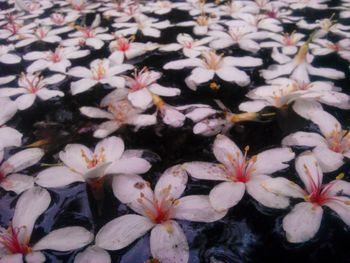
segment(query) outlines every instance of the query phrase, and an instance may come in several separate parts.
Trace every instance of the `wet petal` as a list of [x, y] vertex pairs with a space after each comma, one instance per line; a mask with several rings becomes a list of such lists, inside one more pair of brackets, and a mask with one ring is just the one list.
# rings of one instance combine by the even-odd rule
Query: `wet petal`
[[281, 177], [276, 177], [278, 178], [270, 178], [265, 180], [261, 182], [262, 187], [268, 191], [273, 193], [279, 195], [296, 198], [304, 198], [304, 190], [299, 186], [293, 182], [285, 178]]
[[342, 197], [340, 196], [335, 200], [326, 202], [324, 205], [329, 207], [331, 209], [343, 220], [345, 224], [350, 225], [350, 198], [346, 197]]
[[341, 125], [336, 118], [327, 112], [323, 111], [315, 111], [310, 115], [311, 117], [311, 121], [318, 125], [322, 134], [325, 136], [330, 136], [333, 131], [340, 131], [341, 129]]
[[132, 104], [134, 106], [144, 110], [151, 106], [152, 104], [152, 97], [150, 93], [147, 88], [143, 88], [143, 89], [134, 92], [130, 92], [128, 96], [128, 98]]
[[46, 169], [42, 171], [36, 176], [35, 183], [43, 187], [49, 188], [53, 188], [66, 186], [71, 184], [75, 182], [83, 182], [85, 181], [83, 177], [79, 174], [64, 166], [60, 166], [58, 167], [53, 167]]
[[126, 247], [139, 238], [146, 234], [154, 225], [148, 218], [137, 215], [132, 214], [128, 215], [121, 216], [109, 222], [101, 228], [99, 232], [97, 233], [95, 241], [97, 246], [109, 250], [118, 250]]
[[244, 184], [240, 182], [235, 183], [233, 182], [223, 182], [214, 187], [210, 192], [209, 196], [210, 202], [214, 209], [218, 211], [225, 211], [230, 208], [234, 206], [243, 198], [245, 191], [245, 184]]
[[94, 86], [98, 83], [97, 81], [92, 79], [89, 79], [85, 78], [87, 79], [82, 79], [78, 81], [72, 82], [71, 83], [71, 91], [72, 95], [76, 95], [80, 93], [84, 92], [88, 90]]
[[21, 144], [23, 135], [21, 133], [14, 129], [10, 127], [4, 127], [0, 128], [0, 150], [5, 148], [7, 147], [14, 146], [19, 147]]
[[232, 164], [232, 159], [239, 158], [243, 157], [242, 156], [242, 152], [241, 151], [236, 144], [227, 137], [224, 135], [219, 134], [216, 138], [214, 142], [213, 148], [213, 152], [216, 158], [219, 162], [223, 164], [227, 167], [230, 167]]
[[181, 263], [188, 262], [189, 258], [189, 248], [186, 237], [181, 227], [174, 221], [169, 221], [164, 224], [157, 224], [151, 232], [150, 241], [150, 247], [152, 256], [157, 259], [161, 262]]
[[112, 162], [116, 161], [120, 159], [125, 149], [123, 140], [121, 138], [114, 136], [103, 139], [102, 141], [101, 141], [96, 145], [94, 153], [97, 154], [104, 154], [105, 158], [105, 162]]
[[8, 176], [0, 183], [1, 187], [7, 191], [12, 191], [18, 194], [22, 193], [22, 192], [31, 188], [34, 187], [34, 177], [20, 174], [12, 174]]
[[294, 159], [295, 155], [293, 151], [289, 148], [276, 148], [274, 149], [270, 149], [258, 154], [257, 157], [255, 164], [255, 169], [254, 174], [271, 174], [277, 171], [282, 170], [290, 166], [288, 165], [290, 164], [285, 164], [293, 159]]
[[240, 86], [245, 86], [249, 84], [250, 82], [250, 78], [245, 72], [234, 67], [225, 67], [220, 69], [215, 73], [220, 77], [220, 78], [228, 82], [233, 82]]
[[19, 110], [23, 110], [27, 109], [32, 106], [36, 98], [36, 95], [34, 94], [26, 94], [19, 96], [15, 101]]
[[15, 115], [17, 111], [17, 104], [8, 98], [0, 98], [0, 104], [2, 105], [2, 109], [0, 112], [0, 125], [3, 125]]
[[112, 163], [108, 168], [106, 172], [106, 173], [111, 174], [123, 174], [121, 173], [130, 174], [141, 174], [145, 173], [151, 168], [151, 164], [147, 161], [144, 159], [136, 157], [132, 157], [126, 159], [126, 158], [118, 160]]
[[94, 236], [93, 233], [82, 227], [76, 226], [66, 227], [52, 231], [47, 235], [41, 239], [33, 246], [33, 250], [44, 250], [48, 249], [58, 251], [69, 251], [78, 249], [87, 245], [92, 242]]
[[283, 220], [283, 228], [286, 232], [286, 236], [288, 241], [292, 243], [298, 243], [305, 242], [309, 240], [315, 236], [319, 229], [322, 220], [323, 210], [320, 206], [311, 203], [303, 202], [296, 205], [292, 210]]
[[209, 180], [213, 180], [226, 181], [227, 179], [227, 174], [223, 168], [222, 165], [213, 163], [194, 161], [196, 162], [188, 162], [183, 165], [184, 167], [192, 177], [199, 179]]
[[59, 157], [62, 162], [72, 170], [82, 174], [86, 173], [88, 169], [86, 161], [83, 157], [85, 154], [88, 159], [92, 159], [93, 154], [90, 149], [83, 145], [79, 144], [68, 144], [65, 148], [64, 150], [59, 153]]
[[328, 172], [332, 172], [340, 168], [344, 163], [343, 158], [344, 160], [344, 158], [343, 154], [335, 152], [331, 150], [326, 146], [322, 145], [324, 146], [319, 146], [315, 147], [312, 151], [314, 154], [323, 172], [328, 173]]
[[323, 137], [316, 133], [302, 132], [297, 132], [291, 134], [287, 136], [282, 140], [282, 144], [288, 146], [307, 146], [311, 147], [320, 146], [325, 146], [327, 145], [325, 140]]
[[185, 170], [182, 165], [176, 165], [167, 169], [159, 178], [154, 190], [155, 196], [159, 198], [160, 197], [162, 196], [165, 189], [169, 189], [169, 195], [174, 198], [176, 199], [180, 197], [184, 191], [185, 190], [188, 178], [187, 174]]
[[44, 153], [41, 149], [37, 148], [31, 148], [33, 149], [28, 149], [18, 152], [10, 157], [1, 167], [1, 169], [4, 169], [7, 173], [12, 173], [20, 171], [25, 169], [39, 162], [42, 157], [43, 157]]
[[88, 247], [87, 249], [80, 253], [78, 253], [74, 260], [74, 263], [93, 263], [97, 262], [102, 263], [111, 263], [111, 258], [109, 254], [103, 249], [97, 246], [90, 246], [92, 247]]

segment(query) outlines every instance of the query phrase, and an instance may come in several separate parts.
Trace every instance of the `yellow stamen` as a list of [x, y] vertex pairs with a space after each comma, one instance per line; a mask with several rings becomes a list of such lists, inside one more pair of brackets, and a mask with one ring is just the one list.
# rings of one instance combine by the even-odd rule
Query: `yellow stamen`
[[336, 176], [336, 180], [342, 180], [344, 178], [345, 174], [343, 173], [341, 173]]

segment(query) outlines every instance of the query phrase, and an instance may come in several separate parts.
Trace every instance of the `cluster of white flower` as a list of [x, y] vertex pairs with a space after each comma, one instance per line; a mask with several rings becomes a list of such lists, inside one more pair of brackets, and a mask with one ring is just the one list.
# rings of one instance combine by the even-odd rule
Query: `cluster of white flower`
[[[67, 0], [10, 0], [0, 2], [0, 53], [0, 104], [0, 185], [2, 192], [12, 192], [18, 196], [13, 215], [5, 225], [0, 227], [0, 263], [45, 262], [46, 256], [42, 250], [67, 251], [79, 250], [72, 263], [112, 263], [109, 251], [124, 249], [150, 231], [150, 262], [183, 263], [190, 261], [190, 249], [184, 232], [177, 220], [185, 220], [206, 223], [221, 220], [244, 196], [245, 192], [263, 206], [274, 209], [289, 209], [291, 198], [300, 200], [284, 218], [282, 224], [286, 240], [292, 243], [300, 243], [312, 239], [320, 228], [324, 205], [333, 210], [346, 225], [350, 226], [350, 185], [341, 169], [350, 155], [350, 134], [346, 123], [341, 124], [330, 112], [350, 110], [350, 96], [338, 86], [349, 75], [350, 49], [350, 25], [343, 24], [342, 19], [350, 18], [350, 5], [346, 0], [341, 6], [333, 8], [334, 15], [315, 21], [295, 15], [306, 9], [329, 10], [328, 0], [280, 0], [218, 1], [193, 0], [174, 1], [160, 0], [151, 1]], [[36, 104], [50, 105], [56, 101], [68, 98], [75, 100], [87, 95], [95, 101], [92, 105], [80, 104], [75, 114], [92, 123], [97, 119], [105, 120], [87, 129], [97, 141], [94, 150], [85, 145], [71, 142], [50, 158], [57, 162], [51, 167], [32, 173], [25, 169], [37, 165], [46, 154], [44, 145], [51, 142], [48, 138], [31, 142], [32, 137], [17, 130], [23, 114]], [[52, 204], [51, 189], [86, 183], [96, 201], [104, 198], [104, 183], [111, 177], [113, 195], [135, 213], [120, 215], [97, 230], [75, 225], [51, 230], [45, 229], [48, 234], [35, 243], [30, 238], [38, 220]], [[218, 162], [191, 161], [179, 164], [177, 160], [170, 160], [174, 165], [164, 171], [156, 182], [148, 182], [140, 175], [148, 173], [152, 165], [145, 155], [146, 150], [126, 150], [119, 130], [124, 126], [134, 126], [134, 137], [141, 130], [152, 129], [158, 124], [182, 133], [181, 127], [190, 125], [194, 135], [213, 137], [213, 153]], [[314, 127], [313, 131], [303, 128], [284, 137], [280, 147], [273, 147], [252, 156], [247, 145], [242, 152], [230, 136], [229, 130], [238, 123], [257, 121], [265, 117], [272, 121], [276, 115], [285, 114], [290, 109]], [[236, 105], [224, 105], [223, 100], [208, 98], [213, 103], [205, 104], [200, 99], [190, 104], [182, 104], [188, 93], [194, 98], [204, 90], [219, 97], [222, 89], [232, 92], [244, 90], [245, 98], [238, 98]], [[207, 195], [183, 195], [191, 177], [196, 179], [220, 181]], [[319, 60], [328, 55], [338, 56], [338, 63], [347, 66], [343, 69], [317, 66]], [[284, 174], [294, 159], [296, 172], [304, 187], [292, 182], [288, 176], [274, 176], [275, 171]], [[104, 94], [99, 98], [88, 95], [97, 90]], [[173, 44], [168, 41], [169, 32], [176, 33]], [[326, 174], [335, 172], [339, 175], [333, 180]], [[183, 18], [170, 15], [175, 12], [183, 14]]]

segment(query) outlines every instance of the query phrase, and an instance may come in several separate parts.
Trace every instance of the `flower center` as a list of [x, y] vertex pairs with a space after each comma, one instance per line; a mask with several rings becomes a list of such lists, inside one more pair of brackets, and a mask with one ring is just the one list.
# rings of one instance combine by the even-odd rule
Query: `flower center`
[[326, 136], [327, 141], [329, 149], [330, 149], [335, 152], [339, 153], [343, 153], [349, 151], [350, 149], [350, 136], [349, 131], [345, 130], [339, 130], [337, 126], [328, 136]]
[[125, 52], [130, 49], [131, 45], [135, 38], [135, 36], [131, 36], [130, 38], [126, 38], [122, 36], [123, 37], [119, 37], [117, 41], [114, 43], [116, 43], [114, 47], [111, 49], [116, 50], [118, 50], [124, 52]]
[[132, 73], [132, 77], [125, 76], [125, 77], [127, 81], [127, 85], [132, 93], [133, 92], [134, 92], [144, 88], [154, 83], [156, 79], [152, 78], [151, 73], [146, 66], [140, 71], [139, 71], [136, 69], [135, 68], [133, 75]]
[[208, 69], [214, 70], [218, 70], [221, 67], [223, 58], [223, 54], [221, 55], [216, 55], [215, 52], [211, 51], [207, 52], [204, 52], [202, 56], [203, 56], [203, 58], [204, 66]]
[[121, 123], [125, 123], [127, 119], [128, 114], [133, 110], [132, 106], [130, 104], [127, 100], [122, 100], [108, 106], [108, 111], [112, 113], [115, 121]]
[[239, 42], [244, 34], [243, 32], [243, 28], [241, 27], [230, 27], [229, 29], [229, 33], [231, 37], [235, 42]]
[[30, 247], [27, 242], [23, 243], [19, 240], [19, 235], [20, 231], [26, 231], [25, 227], [17, 228], [13, 228], [12, 224], [6, 229], [0, 229], [0, 244], [2, 244], [7, 250], [10, 254], [22, 254], [26, 255], [32, 251]]
[[102, 61], [100, 62], [99, 62], [97, 66], [96, 66], [91, 69], [93, 76], [94, 79], [96, 80], [100, 80], [104, 78], [106, 73], [106, 70]]
[[201, 26], [208, 26], [209, 22], [209, 17], [205, 15], [200, 15], [199, 17], [198, 15], [197, 21], [196, 19], [198, 25]]
[[49, 52], [47, 57], [48, 59], [49, 60], [55, 63], [57, 63], [61, 61], [61, 56], [60, 52], [61, 54], [60, 50], [61, 51], [59, 48], [54, 51], [56, 52], [51, 52], [51, 51]]
[[46, 37], [48, 32], [48, 30], [44, 28], [38, 28], [35, 32], [36, 36], [40, 39], [42, 39]]
[[43, 79], [43, 77], [38, 75], [29, 76], [29, 77], [23, 73], [22, 72], [21, 79], [22, 83], [24, 83], [26, 89], [31, 93], [36, 93], [42, 87], [41, 83]]
[[179, 201], [174, 199], [170, 194], [171, 185], [170, 185], [162, 190], [159, 198], [153, 197], [153, 199], [147, 198], [142, 192], [137, 200], [142, 206], [145, 214], [152, 222], [156, 224], [160, 224], [164, 223], [170, 219], [173, 215], [174, 211], [176, 205], [178, 205]]
[[56, 24], [60, 25], [64, 23], [64, 19], [65, 20], [63, 15], [58, 13], [53, 13], [55, 14], [52, 14], [50, 18], [51, 18], [51, 22], [52, 21]]
[[330, 19], [326, 18], [328, 19], [323, 19], [320, 21], [320, 25], [321, 29], [326, 30], [324, 31], [329, 31], [331, 27], [336, 23]]
[[94, 38], [95, 36], [94, 30], [90, 28], [86, 27], [82, 28], [80, 28], [80, 32], [82, 33], [84, 38], [86, 39], [90, 38]]
[[249, 150], [249, 146], [245, 146], [245, 152], [243, 156], [238, 152], [237, 151], [236, 156], [227, 155], [229, 156], [227, 156], [230, 161], [232, 165], [232, 167], [226, 167], [228, 174], [228, 178], [233, 181], [236, 182], [240, 182], [245, 183], [249, 181], [252, 174], [255, 170], [255, 165], [257, 158], [258, 157], [254, 156], [250, 159], [247, 158], [247, 154]]
[[271, 18], [277, 18], [278, 14], [278, 11], [274, 9], [270, 9], [272, 10], [268, 10], [266, 13], [267, 16]]
[[283, 44], [286, 46], [290, 46], [295, 44], [295, 38], [294, 40], [295, 32], [290, 33], [292, 34], [286, 33], [284, 33], [283, 38]]
[[336, 44], [328, 44], [327, 47], [328, 48], [335, 51], [336, 52], [342, 51], [343, 49], [339, 44], [335, 43]]
[[40, 3], [36, 2], [31, 2], [33, 3], [30, 3], [28, 7], [30, 12], [32, 12], [40, 9], [41, 7]]
[[20, 28], [20, 25], [16, 23], [8, 23], [8, 24], [4, 26], [4, 30], [5, 29], [9, 31], [13, 34], [16, 34]]
[[192, 42], [194, 41], [185, 41], [182, 43], [183, 47], [190, 49], [192, 48], [194, 43]]
[[85, 162], [88, 169], [90, 169], [94, 168], [100, 164], [105, 163], [106, 160], [105, 151], [104, 147], [101, 147], [100, 152], [96, 154], [97, 153], [94, 153], [91, 159], [88, 157], [83, 149], [81, 149], [81, 155]]

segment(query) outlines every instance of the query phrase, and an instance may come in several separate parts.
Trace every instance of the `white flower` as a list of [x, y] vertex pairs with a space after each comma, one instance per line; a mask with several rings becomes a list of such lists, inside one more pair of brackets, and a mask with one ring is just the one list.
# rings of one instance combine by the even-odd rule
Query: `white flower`
[[128, 3], [125, 1], [121, 1], [123, 2], [109, 3], [105, 4], [106, 7], [104, 7], [100, 8], [100, 11], [103, 11], [103, 16], [107, 18], [112, 17], [117, 17], [114, 21], [118, 23], [125, 22], [126, 22], [141, 14], [139, 9], [140, 5], [138, 4], [132, 3]]
[[248, 13], [255, 14], [259, 13], [260, 10], [254, 4], [254, 2], [242, 1], [230, 1], [226, 3], [224, 4], [226, 5], [221, 5], [220, 8], [219, 14], [222, 15], [227, 15], [232, 17], [233, 18], [239, 18], [239, 15], [242, 14]]
[[268, 207], [275, 208], [286, 208], [289, 204], [288, 199], [268, 192], [262, 188], [260, 183], [270, 177], [269, 175], [279, 170], [286, 169], [289, 165], [285, 163], [291, 160], [296, 156], [289, 148], [276, 148], [267, 150], [248, 159], [247, 154], [249, 147], [246, 147], [244, 153], [238, 148], [236, 144], [227, 137], [223, 135], [218, 135], [214, 141], [213, 152], [220, 164], [204, 162], [193, 162], [185, 163], [184, 166], [191, 176], [199, 179], [224, 181], [213, 188], [210, 192], [209, 197], [211, 205], [218, 211], [224, 211], [236, 205], [242, 198], [246, 190], [255, 200]]
[[252, 90], [245, 95], [254, 101], [243, 102], [239, 106], [240, 111], [253, 112], [258, 112], [268, 105], [277, 108], [282, 109], [293, 103], [292, 107], [296, 113], [305, 118], [308, 119], [311, 112], [315, 110], [323, 110], [319, 102], [328, 105], [337, 107], [343, 109], [350, 109], [350, 97], [344, 93], [339, 92], [332, 82], [317, 81], [308, 83], [287, 78], [279, 78], [268, 81], [268, 85], [261, 86]]
[[195, 20], [188, 21], [177, 23], [176, 26], [184, 27], [188, 27], [189, 26], [193, 27], [193, 31], [195, 35], [205, 35], [207, 34], [209, 30], [221, 30], [225, 29], [220, 25], [219, 26], [220, 18], [216, 16], [215, 17], [209, 16], [206, 15], [206, 14], [202, 14], [194, 18]]
[[149, 4], [142, 6], [141, 7], [142, 12], [151, 12], [158, 15], [163, 15], [168, 13], [172, 10], [175, 5], [176, 7], [175, 3], [170, 2], [172, 1], [162, 0], [158, 0], [154, 2], [150, 2]]
[[6, 64], [16, 64], [20, 62], [22, 58], [15, 54], [11, 54], [10, 52], [15, 50], [14, 46], [12, 45], [0, 45], [0, 62]]
[[299, 177], [306, 188], [302, 189], [299, 185], [282, 177], [272, 178], [262, 182], [263, 187], [272, 193], [285, 197], [298, 198], [304, 199], [304, 201], [296, 204], [290, 212], [283, 218], [283, 228], [286, 232], [286, 237], [289, 242], [296, 243], [306, 242], [314, 237], [318, 231], [321, 224], [323, 213], [322, 207], [326, 206], [331, 209], [348, 225], [350, 225], [350, 196], [350, 183], [340, 180], [342, 176], [326, 184], [323, 184], [323, 174], [315, 157], [310, 152], [306, 152], [296, 159], [295, 167]]
[[21, 40], [20, 40], [15, 44], [15, 48], [24, 47], [33, 43], [36, 42], [56, 43], [61, 41], [61, 37], [57, 35], [70, 31], [73, 28], [66, 27], [64, 28], [52, 29], [49, 27], [43, 26], [39, 26], [41, 27], [36, 28], [33, 33], [26, 33], [21, 35]]
[[149, 51], [151, 51], [157, 48], [159, 44], [150, 43], [146, 43], [134, 42], [134, 36], [127, 38], [120, 36], [116, 40], [111, 42], [109, 46], [109, 51], [110, 49], [111, 54], [108, 58], [114, 63], [119, 64], [123, 62], [125, 60], [129, 60], [134, 58], [145, 54]]
[[67, 12], [69, 14], [85, 14], [97, 12], [94, 10], [99, 7], [102, 4], [100, 3], [90, 3], [90, 1], [84, 0], [67, 0], [69, 7], [62, 9], [63, 12]]
[[275, 64], [264, 70], [261, 70], [261, 74], [265, 79], [270, 80], [281, 76], [290, 75], [290, 78], [302, 82], [309, 83], [310, 81], [309, 75], [319, 76], [332, 79], [341, 79], [345, 77], [345, 73], [331, 68], [317, 68], [311, 65], [314, 58], [309, 52], [309, 45], [307, 41], [300, 47], [298, 52], [294, 58], [289, 57], [280, 53], [275, 47], [272, 54], [273, 59], [280, 64]]
[[0, 262], [24, 262], [23, 256], [29, 262], [42, 263], [46, 261], [45, 255], [40, 250], [46, 250], [67, 251], [79, 249], [89, 244], [93, 239], [93, 234], [84, 228], [76, 226], [57, 229], [53, 230], [34, 244], [31, 238], [37, 220], [48, 208], [51, 202], [51, 197], [47, 190], [37, 187], [33, 187], [22, 194], [17, 202], [12, 220], [9, 224], [7, 229], [0, 227]]
[[90, 54], [90, 51], [86, 50], [80, 50], [76, 47], [68, 47], [64, 48], [62, 47], [58, 47], [53, 51], [38, 51], [30, 52], [24, 55], [23, 58], [30, 61], [35, 60], [27, 69], [27, 72], [32, 73], [37, 71], [41, 71], [47, 68], [51, 71], [55, 72], [59, 72], [63, 73], [66, 72], [67, 67], [70, 67], [71, 65], [70, 59], [75, 59], [79, 58], [84, 57]]
[[240, 86], [247, 86], [250, 82], [250, 78], [245, 72], [238, 69], [235, 67], [251, 67], [258, 66], [262, 64], [262, 60], [259, 58], [254, 58], [249, 56], [241, 57], [235, 57], [229, 56], [225, 57], [218, 55], [212, 51], [208, 51], [203, 53], [202, 59], [196, 58], [183, 59], [174, 61], [168, 63], [163, 66], [164, 69], [182, 69], [186, 67], [195, 67], [192, 71], [191, 75], [187, 79], [187, 84], [190, 84], [190, 86], [197, 86], [201, 84], [209, 81], [213, 79], [215, 75], [224, 80], [228, 82], [233, 82]]
[[38, 25], [35, 23], [31, 23], [24, 25], [22, 23], [10, 22], [12, 23], [8, 23], [1, 28], [3, 29], [0, 29], [0, 39], [6, 39], [9, 41], [13, 41], [20, 40], [22, 37], [24, 35], [33, 33], [33, 28], [34, 28]]
[[142, 110], [133, 107], [128, 100], [123, 99], [108, 103], [107, 111], [98, 108], [92, 107], [81, 107], [80, 109], [81, 113], [91, 118], [99, 118], [108, 119], [108, 121], [104, 122], [99, 125], [97, 129], [94, 133], [94, 137], [99, 138], [103, 138], [118, 130], [121, 126], [126, 125], [134, 125], [138, 129], [141, 127], [155, 124], [157, 121], [155, 116], [147, 114], [142, 114]]
[[53, 13], [49, 16], [51, 17], [42, 18], [44, 19], [38, 21], [38, 23], [43, 24], [49, 26], [68, 26], [68, 24], [75, 22], [79, 17], [79, 15], [75, 13], [68, 13], [67, 15], [60, 13], [56, 12], [58, 13]]
[[167, 20], [162, 21], [158, 22], [158, 19], [148, 17], [144, 15], [138, 15], [134, 17], [134, 18], [136, 22], [125, 23], [119, 22], [112, 24], [112, 26], [117, 28], [118, 30], [114, 33], [117, 35], [122, 35], [126, 36], [131, 35], [135, 35], [139, 30], [143, 35], [152, 37], [159, 38], [162, 32], [158, 29], [163, 29], [169, 27], [171, 23]]
[[301, 9], [310, 8], [314, 9], [323, 10], [328, 8], [327, 1], [328, 0], [285, 0], [288, 4], [289, 7], [293, 9]]
[[125, 83], [123, 78], [117, 75], [133, 68], [133, 66], [129, 64], [120, 64], [112, 65], [108, 59], [96, 59], [90, 63], [90, 69], [80, 66], [75, 67], [70, 69], [68, 72], [69, 75], [82, 79], [71, 83], [71, 91], [73, 95], [79, 94], [88, 90], [99, 83], [102, 84], [107, 84], [112, 87], [116, 87], [120, 88], [124, 87]]
[[210, 205], [208, 196], [202, 195], [193, 195], [180, 198], [186, 187], [187, 181], [187, 177], [186, 173], [181, 166], [177, 165], [168, 169], [162, 174], [157, 183], [153, 192], [148, 182], [136, 175], [121, 175], [114, 177], [113, 184], [113, 190], [116, 197], [137, 213], [121, 216], [111, 221], [102, 227], [96, 236], [95, 242], [96, 246], [108, 250], [118, 250], [126, 247], [136, 240], [144, 235], [151, 230], [150, 239], [150, 246], [152, 257], [157, 259], [162, 262], [182, 263], [189, 261], [189, 249], [186, 237], [180, 226], [174, 219], [185, 220], [199, 222], [213, 222], [222, 218], [226, 213], [221, 213], [214, 210]]
[[298, 52], [298, 47], [302, 45], [304, 43], [300, 40], [306, 35], [299, 33], [297, 33], [293, 31], [292, 33], [274, 34], [273, 33], [269, 34], [269, 38], [273, 40], [274, 41], [268, 41], [260, 43], [260, 47], [265, 48], [280, 48], [282, 49], [282, 53], [288, 55], [293, 55]]
[[315, 35], [314, 38], [320, 38], [324, 37], [331, 32], [333, 34], [349, 38], [350, 36], [350, 32], [345, 32], [350, 30], [350, 26], [344, 25], [338, 23], [334, 20], [332, 20], [332, 16], [331, 18], [327, 18], [315, 21], [317, 22], [315, 23], [308, 23], [304, 20], [299, 21], [297, 24], [298, 27], [310, 30], [317, 30]]
[[225, 23], [229, 26], [236, 26], [247, 25], [254, 28], [257, 32], [261, 31], [259, 32], [268, 31], [278, 33], [278, 32], [282, 32], [283, 28], [280, 21], [276, 19], [271, 18], [266, 15], [260, 14], [256, 15], [245, 13], [247, 14], [240, 14], [239, 17], [242, 20], [232, 20]]
[[20, 95], [15, 100], [16, 103], [19, 110], [24, 110], [32, 106], [35, 101], [36, 97], [39, 97], [40, 99], [45, 101], [57, 96], [65, 96], [63, 92], [55, 90], [50, 90], [45, 86], [55, 84], [63, 80], [66, 76], [59, 74], [55, 74], [48, 78], [44, 78], [38, 74], [33, 74], [29, 73], [25, 74], [23, 72], [18, 81], [18, 88], [0, 88], [0, 97], [10, 97]]
[[62, 187], [75, 182], [87, 182], [91, 187], [97, 199], [100, 197], [99, 195], [107, 174], [141, 174], [147, 172], [151, 166], [149, 162], [142, 158], [142, 151], [125, 151], [124, 142], [118, 137], [113, 136], [103, 139], [98, 143], [93, 151], [81, 144], [70, 144], [66, 146], [64, 150], [59, 153], [59, 158], [65, 165], [49, 168], [39, 173], [35, 180], [36, 184], [45, 187]]
[[181, 33], [177, 35], [177, 42], [179, 43], [175, 43], [167, 44], [158, 49], [161, 51], [167, 51], [165, 52], [173, 51], [177, 51], [181, 49], [182, 49], [183, 54], [187, 57], [196, 57], [200, 55], [203, 51], [207, 51], [210, 49], [206, 46], [203, 46], [213, 40], [213, 38], [211, 37], [207, 37], [200, 39], [193, 39], [190, 35]]
[[329, 113], [322, 111], [318, 111], [311, 114], [311, 121], [315, 123], [319, 127], [321, 134], [309, 132], [300, 131], [289, 135], [283, 139], [282, 144], [290, 146], [302, 146], [313, 147], [312, 151], [319, 164], [324, 172], [331, 172], [336, 170], [344, 164], [343, 157], [350, 158], [350, 135], [348, 130], [342, 130], [341, 124]]
[[216, 39], [210, 43], [210, 47], [217, 49], [223, 49], [229, 47], [233, 45], [238, 45], [240, 49], [256, 53], [260, 48], [259, 44], [254, 40], [262, 38], [260, 32], [256, 32], [254, 28], [250, 26], [246, 25], [239, 25], [229, 27], [227, 32], [223, 31], [210, 31], [208, 35], [215, 37]]
[[322, 56], [327, 55], [332, 53], [336, 53], [342, 58], [350, 62], [350, 40], [346, 38], [341, 40], [337, 42], [333, 42], [325, 39], [315, 39], [311, 48], [312, 54], [316, 56]]
[[12, 191], [18, 194], [34, 186], [34, 177], [25, 175], [17, 172], [19, 172], [29, 167], [34, 165], [40, 161], [44, 154], [42, 150], [38, 148], [33, 148], [20, 151], [8, 158], [7, 160], [3, 161], [3, 151], [0, 151], [0, 163], [2, 162], [0, 169], [0, 186], [7, 191]]

